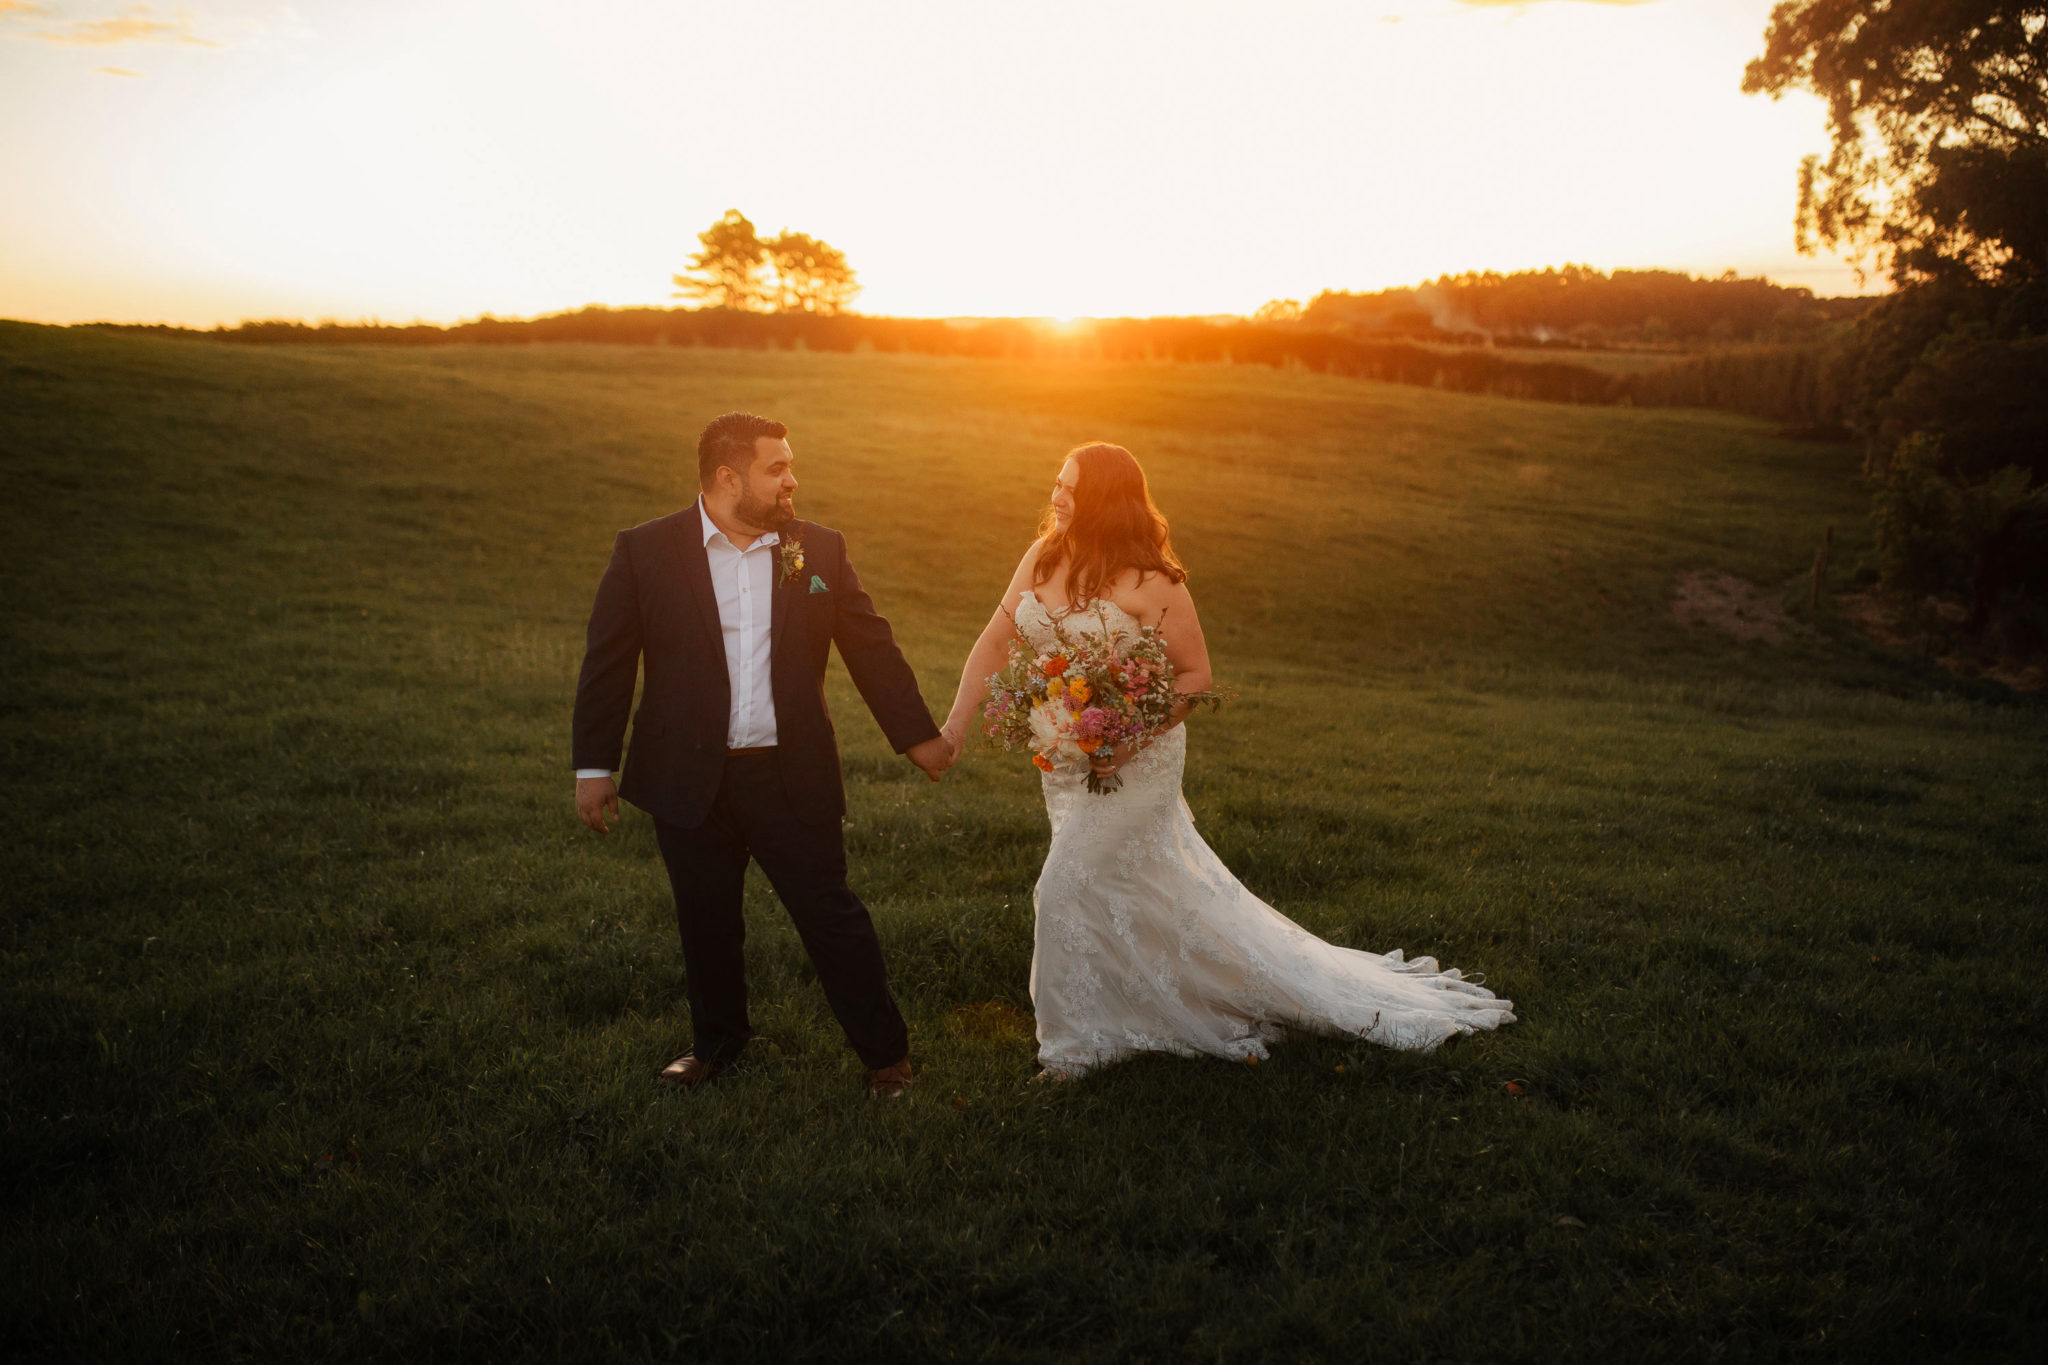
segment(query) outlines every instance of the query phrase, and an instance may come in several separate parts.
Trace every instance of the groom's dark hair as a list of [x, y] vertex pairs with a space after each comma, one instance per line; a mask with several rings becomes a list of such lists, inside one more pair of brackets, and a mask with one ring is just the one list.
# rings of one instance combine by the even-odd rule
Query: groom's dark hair
[[698, 461], [700, 488], [708, 490], [715, 484], [715, 471], [721, 466], [730, 468], [744, 477], [758, 454], [756, 443], [761, 438], [784, 439], [789, 429], [782, 423], [749, 413], [730, 412], [713, 419], [702, 431], [698, 444]]

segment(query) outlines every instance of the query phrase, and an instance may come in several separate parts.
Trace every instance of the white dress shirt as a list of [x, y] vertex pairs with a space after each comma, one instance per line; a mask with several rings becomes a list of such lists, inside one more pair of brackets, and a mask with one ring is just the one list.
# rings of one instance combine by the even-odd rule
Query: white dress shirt
[[[771, 687], [772, 596], [779, 559], [779, 534], [772, 531], [754, 540], [743, 552], [711, 520], [700, 499], [697, 504], [705, 536], [703, 541], [722, 630], [731, 698], [728, 729], [729, 748], [769, 747], [777, 743], [777, 726]], [[611, 776], [609, 770], [577, 769], [577, 778]]]

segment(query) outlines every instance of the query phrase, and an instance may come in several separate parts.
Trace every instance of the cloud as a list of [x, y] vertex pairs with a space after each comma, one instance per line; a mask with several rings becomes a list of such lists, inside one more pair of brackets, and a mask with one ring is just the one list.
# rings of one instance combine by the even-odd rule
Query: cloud
[[123, 68], [108, 66], [102, 66], [94, 69], [101, 73], [121, 77], [140, 77], [143, 73]]
[[[1458, 3], [1471, 7], [1501, 8], [1506, 7], [1521, 7], [1534, 3], [1545, 3], [1547, 0], [1457, 0]], [[1654, 0], [1567, 0], [1573, 3], [1587, 3], [1619, 7], [1635, 6], [1654, 2]]]
[[[175, 17], [159, 18], [152, 6], [143, 3], [126, 6], [116, 17], [78, 21], [36, 29], [23, 36], [59, 46], [109, 46], [146, 43], [181, 44], [213, 48], [221, 45], [193, 33], [190, 15], [181, 12]], [[0, 0], [0, 14], [46, 14], [48, 7], [19, 0]]]

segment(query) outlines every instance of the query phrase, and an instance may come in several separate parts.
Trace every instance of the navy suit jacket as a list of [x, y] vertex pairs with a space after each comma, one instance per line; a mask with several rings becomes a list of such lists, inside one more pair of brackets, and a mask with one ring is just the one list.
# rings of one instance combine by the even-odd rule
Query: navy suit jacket
[[[634, 726], [620, 785], [620, 796], [665, 822], [693, 828], [705, 818], [717, 794], [726, 757], [731, 700], [724, 645], [698, 507], [691, 507], [619, 533], [591, 612], [573, 719], [573, 766], [618, 769], [630, 713]], [[782, 539], [802, 542], [805, 568], [784, 583], [779, 559], [771, 602], [771, 688], [776, 716], [778, 761], [791, 812], [802, 821], [836, 823], [845, 811], [843, 777], [822, 685], [830, 648], [835, 644], [857, 688], [897, 753], [939, 734], [911, 670], [853, 569], [841, 533], [800, 519], [781, 529]], [[637, 714], [632, 712], [636, 675], [644, 663], [645, 681]]]

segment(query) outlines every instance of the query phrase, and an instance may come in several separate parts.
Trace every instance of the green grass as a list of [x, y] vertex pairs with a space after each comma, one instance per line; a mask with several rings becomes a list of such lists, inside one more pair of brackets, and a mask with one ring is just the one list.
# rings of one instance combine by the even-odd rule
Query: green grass
[[[1742, 644], [1671, 620], [1672, 579], [1694, 567], [1785, 583], [1832, 522], [1840, 565], [1868, 555], [1852, 452], [1782, 442], [1732, 416], [1512, 403], [1248, 368], [1054, 365], [648, 348], [255, 349], [0, 324], [6, 905], [0, 997], [0, 1345], [26, 1357], [325, 1359], [1901, 1359], [2017, 1353], [2044, 1320], [2043, 709], [1865, 646], [1824, 611], [1787, 647]], [[1056, 1088], [1030, 1086], [1031, 1040], [987, 1002], [1027, 1009], [1031, 890], [1045, 836], [1034, 776], [1011, 758], [978, 753], [936, 790], [890, 753], [837, 671], [830, 682], [850, 775], [852, 877], [876, 913], [923, 1077], [909, 1105], [870, 1105], [788, 925], [757, 878], [748, 902], [758, 1041], [747, 1068], [703, 1094], [668, 1093], [651, 1077], [687, 1036], [670, 901], [646, 817], [604, 841], [572, 820], [566, 734], [583, 616], [614, 532], [686, 500], [696, 426], [736, 406], [791, 422], [805, 514], [840, 528], [939, 708], [1069, 445], [1099, 436], [1136, 449], [1175, 528], [1233, 709], [1194, 723], [1188, 795], [1202, 830], [1252, 888], [1321, 935], [1483, 970], [1522, 1022], [1425, 1057], [1297, 1037], [1257, 1069], [1156, 1057]]]

